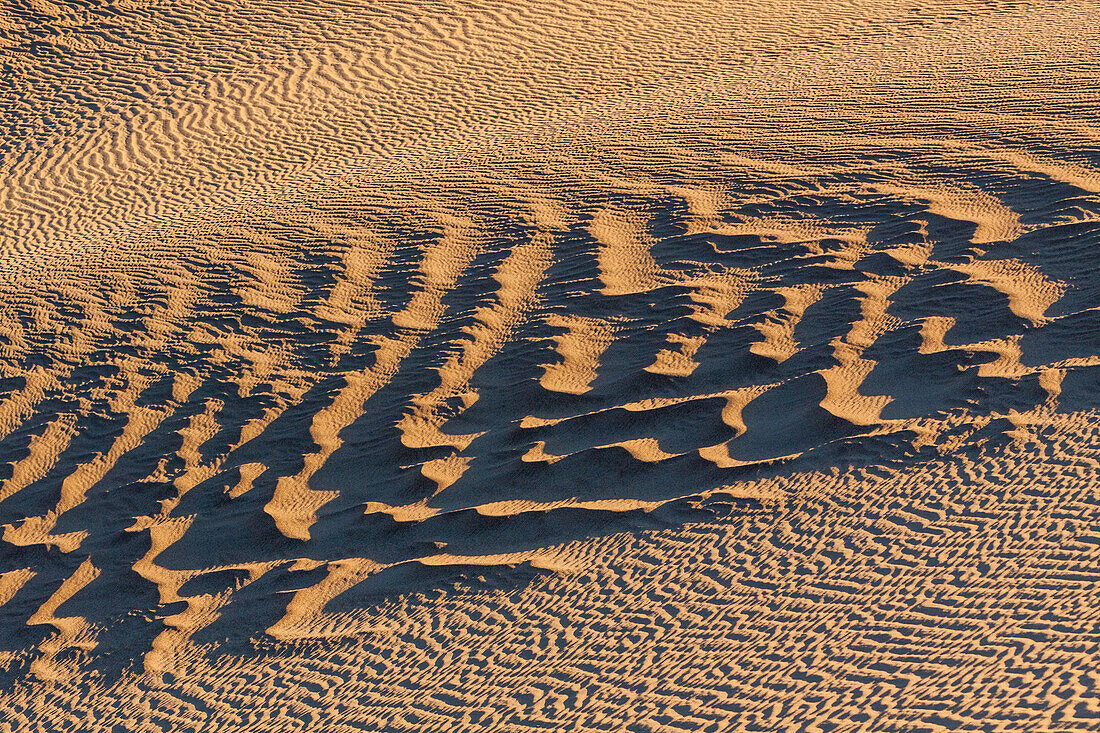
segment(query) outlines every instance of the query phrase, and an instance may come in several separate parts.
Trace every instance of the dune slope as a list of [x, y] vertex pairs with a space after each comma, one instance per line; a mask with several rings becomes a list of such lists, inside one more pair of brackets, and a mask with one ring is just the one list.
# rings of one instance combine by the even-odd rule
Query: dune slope
[[1089, 730], [1096, 726], [1100, 553], [1100, 73], [1100, 3], [956, 0], [556, 2], [368, 2], [19, 0], [0, 9], [0, 645], [0, 731], [707, 730]]

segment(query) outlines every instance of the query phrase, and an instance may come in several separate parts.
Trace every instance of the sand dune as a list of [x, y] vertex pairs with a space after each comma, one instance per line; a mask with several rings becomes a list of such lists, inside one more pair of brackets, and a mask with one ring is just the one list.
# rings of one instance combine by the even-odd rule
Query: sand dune
[[83, 2], [30, 0], [0, 6], [0, 252], [0, 731], [716, 730], [727, 731], [1091, 730], [1096, 724], [1100, 403], [1100, 81], [1100, 3], [954, 0], [556, 2]]

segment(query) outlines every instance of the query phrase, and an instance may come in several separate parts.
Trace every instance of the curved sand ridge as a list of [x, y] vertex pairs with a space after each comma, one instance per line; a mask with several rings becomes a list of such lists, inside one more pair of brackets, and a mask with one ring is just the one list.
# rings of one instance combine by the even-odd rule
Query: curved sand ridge
[[[1098, 349], [1100, 153], [1092, 3], [882, 3], [746, 3], [436, 3], [174, 6], [33, 3], [0, 13], [8, 106], [0, 181], [0, 451], [2, 693], [0, 730], [337, 729], [622, 729], [641, 720], [651, 728], [929, 730], [998, 720], [992, 729], [1087, 729], [1097, 647], [1084, 622], [1093, 599]], [[947, 645], [942, 665], [921, 657]]]

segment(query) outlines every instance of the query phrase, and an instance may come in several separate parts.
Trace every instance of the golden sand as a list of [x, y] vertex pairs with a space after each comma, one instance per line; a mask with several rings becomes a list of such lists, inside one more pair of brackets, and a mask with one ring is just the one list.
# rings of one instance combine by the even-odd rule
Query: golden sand
[[28, 0], [0, 6], [0, 550], [0, 733], [32, 731], [1084, 731], [1097, 727], [1100, 586], [1100, 2], [948, 0], [443, 1], [170, 3]]

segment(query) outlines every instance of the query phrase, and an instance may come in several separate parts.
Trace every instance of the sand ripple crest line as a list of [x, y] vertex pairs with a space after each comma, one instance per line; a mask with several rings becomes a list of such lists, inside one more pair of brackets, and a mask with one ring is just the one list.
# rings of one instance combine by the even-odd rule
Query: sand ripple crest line
[[388, 2], [70, 3], [33, 0], [0, 6], [0, 649], [0, 730], [521, 730], [530, 729], [1086, 730], [1095, 722], [1096, 604], [1100, 387], [1100, 108], [1097, 2], [653, 0]]

